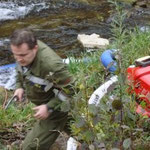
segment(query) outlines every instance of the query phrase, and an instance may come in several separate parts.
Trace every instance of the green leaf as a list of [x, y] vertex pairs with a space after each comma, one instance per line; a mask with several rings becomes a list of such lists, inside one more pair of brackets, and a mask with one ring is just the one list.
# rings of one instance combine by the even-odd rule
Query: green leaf
[[94, 116], [93, 119], [93, 124], [95, 125], [100, 122], [101, 118], [100, 120], [100, 114], [99, 116], [98, 114]]
[[123, 143], [123, 147], [126, 149], [130, 148], [131, 144], [131, 140], [132, 139], [128, 138], [124, 140]]
[[92, 141], [94, 140], [94, 136], [93, 132], [89, 131], [86, 131], [84, 134], [85, 139], [87, 142]]
[[80, 117], [80, 118], [77, 119], [76, 123], [75, 123], [77, 128], [80, 128], [84, 126], [85, 124], [86, 123], [84, 119]]
[[140, 104], [142, 108], [146, 108], [146, 102], [145, 101], [141, 101]]
[[90, 104], [88, 108], [89, 112], [93, 114], [94, 115], [96, 115], [98, 112], [98, 106], [97, 108], [94, 104]]
[[125, 125], [120, 126], [124, 129], [130, 130], [130, 127], [126, 125]]
[[127, 109], [127, 113], [128, 117], [134, 121], [136, 121], [136, 116], [133, 114], [128, 110]]
[[68, 112], [70, 109], [70, 105], [69, 101], [66, 101], [62, 102], [60, 109], [61, 107], [61, 111], [66, 112]]
[[92, 143], [90, 146], [89, 144], [89, 149], [91, 150], [95, 150], [95, 147]]

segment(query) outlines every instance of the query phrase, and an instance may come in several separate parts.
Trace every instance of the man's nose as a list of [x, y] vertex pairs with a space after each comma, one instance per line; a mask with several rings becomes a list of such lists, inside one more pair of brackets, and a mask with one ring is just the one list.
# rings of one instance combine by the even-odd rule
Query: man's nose
[[16, 61], [21, 62], [23, 61], [23, 59], [19, 59]]
[[17, 56], [15, 57], [18, 62], [23, 60], [23, 57], [21, 56]]

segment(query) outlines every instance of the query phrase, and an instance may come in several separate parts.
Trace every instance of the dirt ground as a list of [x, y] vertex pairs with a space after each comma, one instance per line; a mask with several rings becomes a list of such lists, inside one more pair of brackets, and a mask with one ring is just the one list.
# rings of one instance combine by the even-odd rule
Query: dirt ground
[[59, 136], [56, 141], [52, 146], [50, 150], [66, 150], [67, 146], [67, 141], [69, 137], [65, 134], [63, 134]]

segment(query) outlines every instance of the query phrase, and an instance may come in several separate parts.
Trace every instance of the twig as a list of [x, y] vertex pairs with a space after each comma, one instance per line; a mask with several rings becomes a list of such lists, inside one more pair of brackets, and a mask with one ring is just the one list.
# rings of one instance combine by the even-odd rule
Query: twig
[[48, 130], [50, 131], [57, 132], [61, 135], [64, 142], [65, 144], [67, 141], [67, 140], [64, 136], [64, 135], [61, 131], [57, 130]]
[[2, 108], [4, 109], [5, 106], [8, 98], [8, 94], [6, 89], [4, 87], [5, 93], [5, 97]]

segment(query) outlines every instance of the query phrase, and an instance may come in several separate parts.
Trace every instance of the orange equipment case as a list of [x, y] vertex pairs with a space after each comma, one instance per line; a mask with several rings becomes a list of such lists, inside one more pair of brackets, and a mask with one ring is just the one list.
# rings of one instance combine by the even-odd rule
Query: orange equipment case
[[135, 93], [136, 97], [137, 107], [136, 112], [139, 113], [143, 115], [148, 115], [146, 116], [150, 117], [150, 56], [146, 56], [136, 60], [135, 62], [136, 66], [134, 65], [128, 67], [130, 68], [127, 68], [127, 75], [128, 83], [131, 89], [130, 91], [131, 93]]

